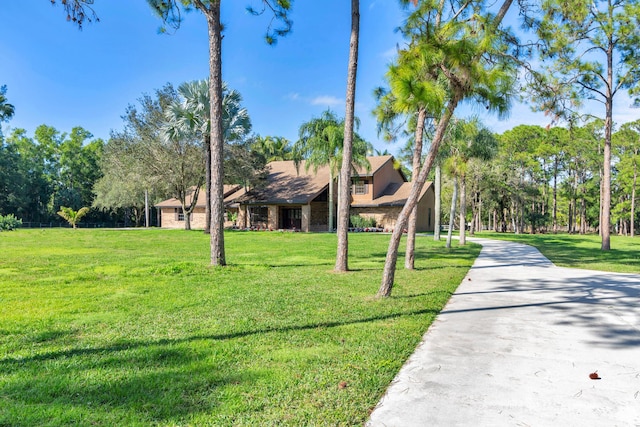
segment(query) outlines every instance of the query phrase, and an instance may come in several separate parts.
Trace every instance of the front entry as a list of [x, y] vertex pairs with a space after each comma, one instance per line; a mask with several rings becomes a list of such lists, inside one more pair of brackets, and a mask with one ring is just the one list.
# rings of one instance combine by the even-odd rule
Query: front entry
[[302, 210], [299, 206], [298, 208], [281, 208], [281, 223], [280, 225], [282, 229], [294, 229], [301, 230], [302, 226]]

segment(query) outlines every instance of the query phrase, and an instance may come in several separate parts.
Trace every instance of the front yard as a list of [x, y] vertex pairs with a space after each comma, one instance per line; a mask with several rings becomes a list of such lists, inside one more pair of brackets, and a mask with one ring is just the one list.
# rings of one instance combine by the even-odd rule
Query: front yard
[[429, 237], [418, 237], [416, 272], [399, 269], [392, 299], [375, 299], [389, 236], [364, 233], [350, 235], [350, 266], [354, 272], [334, 274], [335, 234], [229, 232], [225, 235], [229, 267], [209, 268], [209, 239], [204, 233], [160, 230], [44, 230], [0, 232], [0, 425], [22, 426], [43, 425], [262, 425], [361, 425], [407, 357], [470, 267], [480, 248], [475, 245], [449, 250]]

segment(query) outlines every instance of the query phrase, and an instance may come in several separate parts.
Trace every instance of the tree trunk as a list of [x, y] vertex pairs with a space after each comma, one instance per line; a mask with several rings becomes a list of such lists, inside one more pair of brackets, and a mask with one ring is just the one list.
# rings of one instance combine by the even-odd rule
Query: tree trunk
[[205, 226], [204, 233], [209, 235], [211, 228], [211, 150], [210, 135], [206, 135], [204, 140], [205, 146], [205, 167], [206, 171], [205, 194], [206, 198], [205, 211]]
[[583, 235], [586, 234], [587, 229], [586, 216], [586, 187], [585, 189], [586, 181], [586, 174], [583, 170], [582, 174], [581, 185], [580, 215], [580, 221], [581, 219], [579, 234]]
[[[460, 176], [460, 206], [459, 221], [460, 225], [459, 236], [459, 245], [466, 245], [466, 177], [464, 173]], [[455, 186], [455, 180], [454, 183]]]
[[454, 221], [456, 209], [457, 197], [458, 187], [458, 183], [457, 176], [454, 175], [453, 180], [453, 192], [452, 196], [450, 214], [449, 223], [449, 227], [446, 242], [446, 247], [447, 249], [451, 248], [451, 244], [454, 225]]
[[631, 196], [631, 211], [630, 216], [631, 214], [630, 225], [630, 233], [631, 237], [635, 237], [635, 197], [636, 193], [637, 173], [637, 167], [634, 158], [633, 173], [632, 193]]
[[[412, 162], [412, 180], [419, 174], [420, 170], [423, 144], [424, 124], [426, 117], [426, 110], [422, 107], [418, 113], [415, 135], [414, 142], [415, 140]], [[417, 204], [412, 210], [408, 222], [408, 226], [406, 246], [405, 257], [405, 269], [414, 270], [415, 258], [415, 237], [417, 225]]]
[[435, 174], [434, 191], [435, 195], [434, 206], [434, 240], [438, 241], [440, 240], [441, 216], [441, 167], [439, 163], [435, 167]]
[[207, 9], [203, 11], [207, 19], [209, 36], [210, 60], [210, 80], [211, 130], [211, 215], [210, 236], [211, 264], [215, 266], [222, 266], [226, 265], [224, 242], [224, 226], [223, 185], [223, 148], [224, 144], [222, 122], [222, 57], [220, 11], [220, 0], [212, 0]]
[[349, 216], [351, 200], [351, 173], [352, 153], [354, 126], [357, 71], [359, 39], [359, 23], [360, 19], [359, 6], [359, 0], [351, 0], [351, 28], [349, 58], [347, 82], [345, 122], [342, 161], [339, 180], [338, 223], [337, 233], [338, 237], [335, 271], [348, 271], [348, 236]]
[[462, 93], [456, 93], [449, 103], [437, 126], [428, 155], [418, 177], [413, 181], [408, 199], [398, 217], [390, 241], [386, 257], [381, 285], [377, 294], [378, 297], [387, 297], [391, 295], [395, 274], [395, 269], [397, 261], [399, 244], [409, 215], [411, 211], [417, 203], [419, 195], [422, 189], [433, 164], [447, 127], [453, 114], [459, 102], [462, 97]]
[[605, 119], [605, 134], [603, 172], [603, 188], [602, 221], [601, 225], [602, 233], [602, 240], [601, 251], [608, 251], [611, 249], [610, 242], [610, 228], [611, 180], [611, 143], [613, 120], [612, 122], [613, 99], [613, 46], [611, 38], [609, 41], [609, 47], [607, 51], [607, 78], [606, 99], [605, 104], [606, 108]]
[[145, 213], [144, 211], [145, 219], [145, 228], [151, 227], [150, 226], [149, 207], [149, 202], [148, 191], [149, 190], [145, 189]]
[[558, 230], [557, 225], [557, 186], [558, 164], [558, 157], [556, 154], [554, 161], [554, 166], [553, 189], [553, 209], [552, 213], [553, 219], [552, 217], [553, 223], [553, 234], [557, 234]]

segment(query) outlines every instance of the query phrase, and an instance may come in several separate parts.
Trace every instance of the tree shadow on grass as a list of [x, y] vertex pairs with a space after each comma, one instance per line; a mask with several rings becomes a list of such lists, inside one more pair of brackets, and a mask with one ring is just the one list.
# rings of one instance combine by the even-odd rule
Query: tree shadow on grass
[[102, 356], [83, 357], [72, 362], [62, 359], [47, 363], [45, 370], [34, 362], [21, 365], [20, 369], [7, 376], [1, 392], [5, 414], [0, 408], [0, 425], [103, 425], [119, 425], [132, 423], [142, 425], [163, 424], [183, 421], [196, 414], [213, 413], [221, 403], [218, 389], [233, 384], [242, 384], [247, 387], [259, 380], [260, 374], [255, 372], [222, 370], [212, 363], [201, 362], [187, 349], [141, 349], [120, 354], [116, 357]]
[[224, 334], [198, 335], [183, 338], [140, 341], [124, 341], [113, 345], [84, 348], [76, 348], [65, 350], [46, 352], [24, 357], [5, 357], [0, 359], [0, 373], [4, 371], [7, 366], [35, 361], [43, 361], [87, 355], [124, 351], [144, 347], [173, 345], [197, 341], [213, 341], [228, 340], [255, 335], [310, 330], [321, 328], [332, 328], [363, 323], [367, 323], [404, 317], [428, 314], [437, 314], [439, 310], [427, 309], [406, 312], [394, 313], [352, 320], [320, 322], [304, 325], [299, 325], [275, 327], [268, 327], [260, 329], [233, 332]]

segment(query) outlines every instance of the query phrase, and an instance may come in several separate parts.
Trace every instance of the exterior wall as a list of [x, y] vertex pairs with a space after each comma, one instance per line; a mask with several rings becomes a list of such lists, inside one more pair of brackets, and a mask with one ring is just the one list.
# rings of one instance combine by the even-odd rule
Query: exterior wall
[[278, 207], [275, 205], [271, 205], [269, 206], [268, 207], [268, 218], [267, 225], [268, 229], [273, 230], [275, 230], [279, 228], [278, 224], [279, 220], [278, 215]]
[[363, 180], [367, 180], [366, 189], [366, 194], [355, 194], [355, 183], [358, 178], [353, 176], [352, 180], [351, 191], [351, 197], [352, 203], [362, 203], [371, 202], [373, 199], [373, 190], [372, 177], [363, 177], [359, 179]]
[[374, 218], [377, 226], [386, 230], [392, 230], [395, 226], [398, 217], [402, 208], [400, 207], [393, 206], [391, 207], [378, 207], [356, 208], [351, 208], [351, 215], [359, 215], [365, 218]]
[[418, 203], [417, 232], [434, 231], [435, 215], [434, 209], [435, 195], [433, 186], [430, 186], [423, 197]]
[[[178, 221], [175, 208], [161, 208], [161, 228], [180, 229], [184, 229], [185, 225], [185, 221]], [[205, 207], [200, 208], [196, 208], [191, 215], [191, 229], [204, 229], [205, 225]]]
[[[374, 218], [378, 227], [390, 230], [394, 228], [398, 217], [402, 209], [402, 206], [391, 206], [389, 207], [371, 207], [351, 208], [351, 215], [359, 215], [365, 218]], [[434, 230], [434, 191], [432, 185], [426, 192], [422, 199], [418, 202], [418, 211], [417, 232], [425, 232]]]
[[246, 228], [248, 224], [247, 206], [245, 205], [241, 205], [238, 210], [237, 226], [242, 229]]
[[388, 161], [374, 174], [373, 179], [373, 187], [370, 200], [379, 197], [390, 183], [397, 183], [401, 184], [405, 182], [403, 178], [399, 171], [394, 168], [394, 164], [392, 161]]
[[310, 232], [311, 207], [308, 203], [307, 205], [302, 205], [301, 209], [302, 213], [301, 227], [301, 231], [306, 232]]

